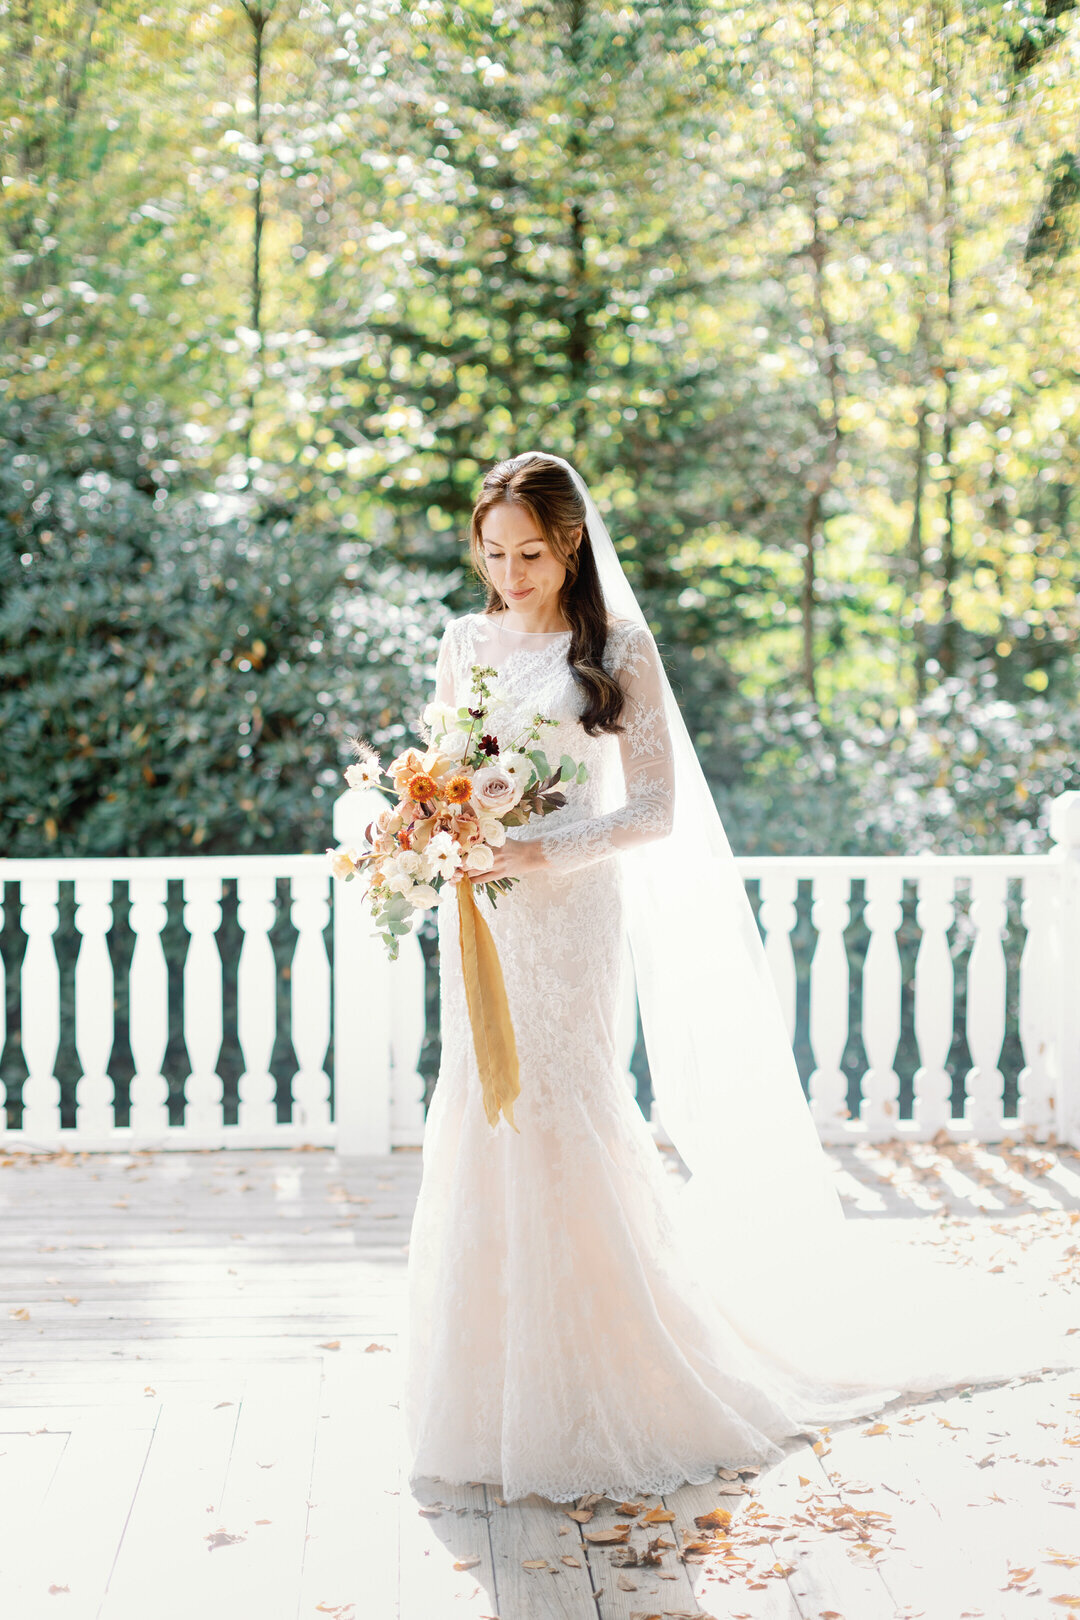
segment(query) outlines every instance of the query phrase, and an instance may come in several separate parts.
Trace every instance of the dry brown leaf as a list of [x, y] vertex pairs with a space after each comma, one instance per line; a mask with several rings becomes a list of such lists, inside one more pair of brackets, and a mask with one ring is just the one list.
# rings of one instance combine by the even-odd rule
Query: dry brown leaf
[[733, 1516], [729, 1510], [718, 1508], [704, 1515], [696, 1516], [694, 1521], [696, 1526], [700, 1529], [720, 1528], [725, 1529], [729, 1527]]
[[340, 1340], [334, 1340], [318, 1344], [318, 1348], [330, 1351], [335, 1351], [340, 1349]]
[[880, 1422], [862, 1431], [864, 1435], [876, 1435], [888, 1432], [888, 1424]]
[[628, 1576], [623, 1573], [619, 1573], [616, 1578], [616, 1585], [619, 1590], [628, 1592], [638, 1590], [637, 1583], [631, 1580]]
[[222, 1530], [218, 1530], [207, 1535], [204, 1539], [208, 1542], [210, 1551], [223, 1547], [241, 1542], [246, 1539], [246, 1533], [232, 1534]]
[[587, 1530], [583, 1532], [585, 1541], [595, 1544], [616, 1544], [625, 1542], [629, 1532], [629, 1526], [616, 1526], [591, 1531]]
[[13, 1319], [23, 1321], [28, 1321], [31, 1319], [29, 1310], [25, 1307], [13, 1308], [8, 1315]]
[[547, 1570], [549, 1566], [546, 1559], [531, 1559], [522, 1561], [522, 1567], [529, 1569], [540, 1569]]
[[745, 1488], [741, 1481], [737, 1480], [734, 1482], [720, 1481], [713, 1487], [719, 1494], [726, 1495], [741, 1495], [745, 1493]]
[[642, 1525], [652, 1525], [662, 1523], [673, 1523], [675, 1517], [674, 1513], [666, 1508], [656, 1507], [645, 1512], [640, 1521]]
[[798, 1476], [799, 1485], [806, 1486], [810, 1484], [810, 1479], [800, 1474]]
[[471, 1555], [454, 1562], [453, 1567], [454, 1571], [466, 1571], [479, 1565], [482, 1561], [480, 1555]]
[[575, 1506], [579, 1509], [585, 1510], [593, 1508], [605, 1499], [602, 1493], [588, 1493], [576, 1501]]
[[418, 1509], [419, 1515], [432, 1518], [441, 1516], [443, 1509], [438, 1507], [422, 1507]]
[[1080, 1595], [1071, 1595], [1062, 1594], [1049, 1598], [1052, 1604], [1064, 1607], [1080, 1607]]
[[369, 1344], [365, 1347], [365, 1353], [369, 1353], [381, 1351], [389, 1352], [390, 1348], [389, 1346], [373, 1342]]
[[64, 1593], [68, 1593], [70, 1589], [68, 1585], [51, 1584], [48, 1589], [49, 1594], [54, 1595]]
[[567, 1516], [579, 1523], [584, 1524], [590, 1522], [595, 1515], [592, 1510], [578, 1509], [564, 1510]]
[[566, 1565], [576, 1568], [582, 1568], [581, 1561], [571, 1555], [561, 1555], [560, 1561]]
[[729, 1480], [734, 1480], [739, 1478], [739, 1472], [725, 1467], [721, 1467], [716, 1470], [718, 1478]]
[[634, 1516], [640, 1513], [644, 1506], [644, 1502], [620, 1502], [617, 1507], [617, 1511], [621, 1514], [628, 1516]]
[[70, 1305], [75, 1306], [80, 1303], [80, 1296], [64, 1296], [64, 1301]]
[[268, 1525], [273, 1522], [269, 1519], [262, 1518], [264, 1519], [258, 1519], [253, 1522], [257, 1525]]

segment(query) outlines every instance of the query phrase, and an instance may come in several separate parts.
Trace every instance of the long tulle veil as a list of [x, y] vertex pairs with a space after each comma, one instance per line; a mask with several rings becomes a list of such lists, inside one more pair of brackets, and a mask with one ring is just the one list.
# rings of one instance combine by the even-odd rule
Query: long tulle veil
[[[944, 1266], [927, 1251], [876, 1241], [869, 1222], [847, 1220], [806, 1099], [751, 905], [689, 733], [665, 671], [663, 701], [675, 759], [675, 817], [671, 836], [621, 853], [625, 913], [654, 1095], [665, 1130], [691, 1174], [681, 1202], [688, 1240], [699, 1246], [701, 1271], [745, 1336], [801, 1382], [807, 1415], [838, 1414], [843, 1390], [865, 1389], [868, 1399], [850, 1401], [851, 1409], [871, 1410], [875, 1397], [1080, 1363], [1078, 1338], [1067, 1339], [1065, 1301]], [[600, 512], [580, 475], [564, 458], [538, 452], [568, 470], [585, 503], [587, 531], [611, 615], [648, 626]]]

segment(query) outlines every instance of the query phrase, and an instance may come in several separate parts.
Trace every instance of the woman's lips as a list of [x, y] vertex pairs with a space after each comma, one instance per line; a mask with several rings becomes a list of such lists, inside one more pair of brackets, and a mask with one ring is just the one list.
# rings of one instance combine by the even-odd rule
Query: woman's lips
[[506, 594], [515, 599], [521, 599], [530, 594], [531, 594], [532, 587], [525, 590], [519, 591], [508, 590]]

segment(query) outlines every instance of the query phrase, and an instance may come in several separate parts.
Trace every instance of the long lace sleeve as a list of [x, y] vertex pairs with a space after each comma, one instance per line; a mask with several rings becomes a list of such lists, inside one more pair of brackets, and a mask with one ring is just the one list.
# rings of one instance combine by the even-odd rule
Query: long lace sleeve
[[450, 619], [444, 628], [438, 651], [436, 665], [434, 698], [437, 702], [452, 705], [456, 703], [454, 659], [454, 628], [456, 621]]
[[539, 838], [546, 867], [563, 874], [607, 858], [626, 848], [667, 836], [672, 828], [674, 808], [674, 758], [665, 718], [659, 656], [653, 638], [642, 626], [620, 626], [613, 664], [627, 695], [619, 740], [625, 787], [625, 803], [605, 814], [552, 828]]

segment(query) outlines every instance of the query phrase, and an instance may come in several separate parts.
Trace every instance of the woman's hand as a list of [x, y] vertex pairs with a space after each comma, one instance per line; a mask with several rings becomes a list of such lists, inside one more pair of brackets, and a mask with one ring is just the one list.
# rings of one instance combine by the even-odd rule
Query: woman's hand
[[540, 839], [524, 839], [518, 840], [508, 838], [502, 846], [493, 850], [495, 864], [486, 871], [465, 873], [476, 885], [504, 878], [518, 878], [530, 871], [538, 870], [546, 866]]

